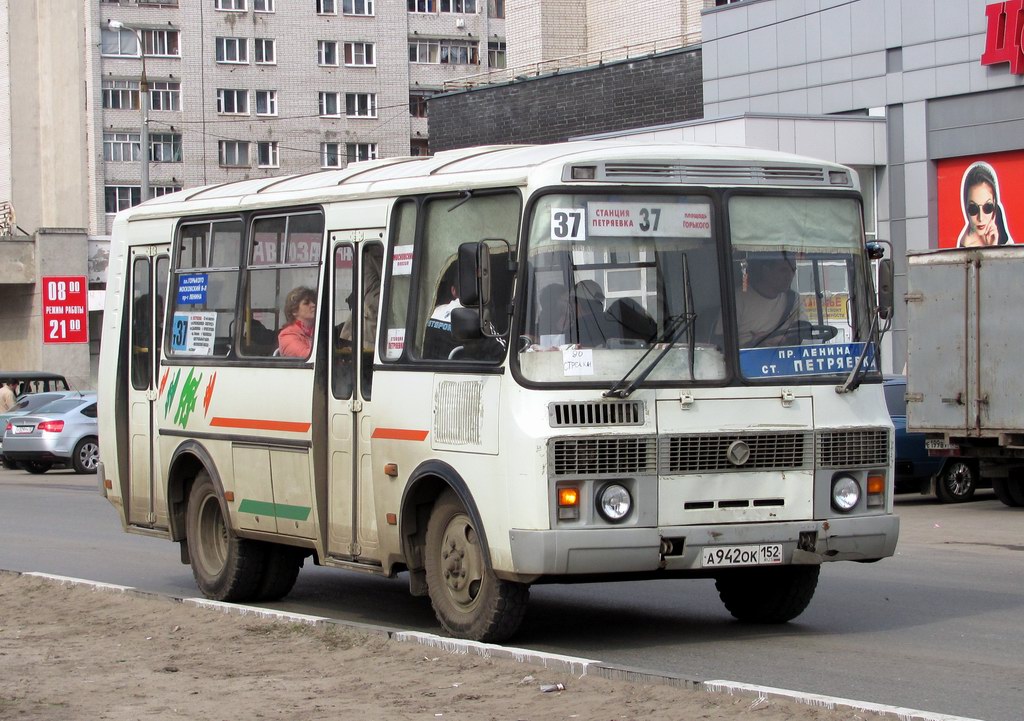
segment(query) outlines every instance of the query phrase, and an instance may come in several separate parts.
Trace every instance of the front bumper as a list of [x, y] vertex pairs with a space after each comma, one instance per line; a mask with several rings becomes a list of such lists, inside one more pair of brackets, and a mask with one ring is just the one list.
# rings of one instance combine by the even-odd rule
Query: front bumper
[[510, 538], [513, 567], [511, 575], [521, 577], [688, 571], [703, 575], [709, 572], [701, 567], [701, 551], [704, 547], [782, 543], [784, 564], [819, 564], [823, 562], [845, 560], [870, 561], [894, 555], [899, 529], [899, 517], [892, 515], [879, 515], [784, 522], [651, 528], [615, 528], [556, 530], [511, 530]]

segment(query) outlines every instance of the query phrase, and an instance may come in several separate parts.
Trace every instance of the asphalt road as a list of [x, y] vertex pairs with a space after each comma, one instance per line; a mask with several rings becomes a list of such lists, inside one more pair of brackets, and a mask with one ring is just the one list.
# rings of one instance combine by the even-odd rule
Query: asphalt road
[[[982, 491], [974, 503], [947, 507], [917, 496], [898, 496], [897, 510], [903, 521], [897, 556], [875, 564], [826, 564], [811, 607], [793, 623], [773, 628], [735, 623], [721, 605], [710, 580], [533, 587], [530, 608], [515, 645], [710, 680], [725, 679], [995, 721], [1020, 721], [1024, 697], [1024, 510], [1007, 508]], [[0, 470], [0, 569], [40, 571], [132, 586], [172, 595], [197, 595], [189, 568], [180, 564], [175, 543], [122, 533], [115, 509], [96, 493], [95, 478], [58, 470], [38, 477], [20, 471]], [[427, 599], [409, 597], [405, 575], [390, 580], [306, 565], [292, 594], [276, 608], [395, 627], [440, 632]]]

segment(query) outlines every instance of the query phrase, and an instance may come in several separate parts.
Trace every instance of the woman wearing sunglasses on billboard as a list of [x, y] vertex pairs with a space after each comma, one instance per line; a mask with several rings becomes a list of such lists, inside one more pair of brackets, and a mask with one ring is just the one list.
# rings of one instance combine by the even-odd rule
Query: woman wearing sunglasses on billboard
[[966, 224], [959, 237], [958, 247], [988, 246], [1014, 244], [1008, 232], [1002, 206], [998, 199], [998, 184], [995, 172], [988, 163], [978, 162], [970, 166], [964, 174], [962, 189], [963, 208]]

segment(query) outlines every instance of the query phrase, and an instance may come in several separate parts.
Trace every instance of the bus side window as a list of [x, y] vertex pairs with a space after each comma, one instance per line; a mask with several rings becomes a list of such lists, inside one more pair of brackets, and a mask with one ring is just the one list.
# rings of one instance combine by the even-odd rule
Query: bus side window
[[374, 354], [377, 331], [383, 258], [383, 246], [378, 243], [363, 245], [362, 254], [362, 325], [360, 330], [361, 338], [361, 389], [363, 398], [369, 401], [371, 397]]

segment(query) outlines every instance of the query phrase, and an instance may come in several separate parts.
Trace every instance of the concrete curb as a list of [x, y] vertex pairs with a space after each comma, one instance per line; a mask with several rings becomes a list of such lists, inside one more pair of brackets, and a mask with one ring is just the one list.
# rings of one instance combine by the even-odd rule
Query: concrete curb
[[251, 606], [219, 602], [197, 597], [178, 597], [144, 591], [136, 588], [45, 573], [0, 570], [0, 574], [40, 578], [63, 585], [86, 586], [95, 590], [168, 601], [214, 610], [231, 615], [260, 617], [319, 627], [342, 626], [367, 633], [385, 635], [396, 642], [413, 643], [454, 655], [470, 655], [488, 659], [504, 659], [553, 671], [567, 673], [581, 678], [588, 675], [615, 681], [645, 684], [658, 684], [732, 695], [740, 695], [756, 699], [778, 698], [826, 709], [847, 708], [883, 716], [892, 716], [905, 721], [982, 721], [977, 719], [763, 686], [728, 680], [703, 680], [637, 668], [608, 664], [595, 660], [519, 648], [444, 637], [424, 632], [408, 631], [381, 626]]

